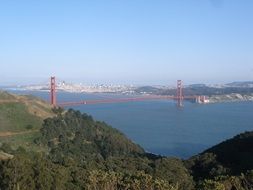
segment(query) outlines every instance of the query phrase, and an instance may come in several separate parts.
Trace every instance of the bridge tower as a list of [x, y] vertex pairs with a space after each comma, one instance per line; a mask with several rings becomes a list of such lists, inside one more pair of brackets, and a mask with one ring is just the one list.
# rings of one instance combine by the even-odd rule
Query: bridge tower
[[55, 77], [51, 77], [50, 84], [50, 101], [51, 105], [56, 106], [57, 105], [56, 100], [56, 78]]
[[183, 95], [182, 84], [182, 80], [177, 80], [177, 98], [176, 96], [177, 100], [177, 105], [178, 107], [182, 107], [183, 105]]

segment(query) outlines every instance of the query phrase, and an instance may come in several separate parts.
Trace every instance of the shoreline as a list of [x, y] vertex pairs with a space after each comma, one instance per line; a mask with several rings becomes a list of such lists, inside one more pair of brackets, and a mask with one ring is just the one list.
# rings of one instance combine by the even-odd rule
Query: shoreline
[[[232, 94], [211, 95], [205, 95], [209, 101], [210, 102], [200, 103], [198, 104], [210, 104], [221, 103], [240, 102], [253, 102], [253, 93], [251, 94], [245, 94], [235, 93], [230, 93]], [[75, 94], [82, 94], [97, 95], [101, 94], [108, 95], [129, 96], [155, 96], [153, 95], [160, 96], [167, 96], [165, 95], [154, 94], [148, 93], [144, 93], [146, 94], [140, 93], [131, 93], [111, 92], [92, 92], [74, 91], [62, 90], [58, 90], [58, 92], [68, 93]], [[1, 90], [6, 91], [10, 91], [30, 92], [28, 91], [35, 92], [50, 92], [49, 90], [39, 89], [34, 89], [14, 88], [2, 88], [4, 89], [0, 89]]]

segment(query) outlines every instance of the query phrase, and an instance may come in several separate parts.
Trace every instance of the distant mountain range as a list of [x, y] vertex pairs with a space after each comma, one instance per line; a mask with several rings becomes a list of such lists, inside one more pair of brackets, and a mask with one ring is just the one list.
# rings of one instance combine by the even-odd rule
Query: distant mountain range
[[226, 84], [227, 86], [232, 87], [240, 87], [253, 88], [253, 81], [245, 81], [241, 82], [234, 82]]

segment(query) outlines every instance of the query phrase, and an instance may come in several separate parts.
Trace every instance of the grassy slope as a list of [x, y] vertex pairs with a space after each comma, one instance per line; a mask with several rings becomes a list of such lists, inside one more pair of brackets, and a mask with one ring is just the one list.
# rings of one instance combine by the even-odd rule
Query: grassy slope
[[38, 135], [38, 131], [41, 127], [42, 123], [45, 118], [53, 116], [53, 114], [51, 110], [51, 106], [45, 102], [39, 99], [32, 96], [19, 96], [0, 91], [0, 143], [6, 142], [11, 143], [12, 147], [17, 147], [20, 145], [29, 146], [34, 138]]

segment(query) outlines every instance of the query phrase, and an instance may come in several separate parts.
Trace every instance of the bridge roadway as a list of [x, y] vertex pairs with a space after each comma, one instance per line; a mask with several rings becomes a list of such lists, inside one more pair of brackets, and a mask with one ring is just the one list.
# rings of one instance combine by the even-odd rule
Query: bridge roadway
[[[159, 95], [161, 96], [155, 95], [147, 95], [145, 96], [134, 97], [124, 98], [119, 98], [103, 99], [89, 100], [85, 100], [69, 102], [61, 102], [57, 103], [58, 106], [63, 107], [71, 106], [84, 105], [103, 104], [115, 103], [134, 102], [138, 101], [157, 100], [166, 100], [168, 99], [173, 100], [177, 100], [180, 98], [176, 96], [165, 96]], [[188, 100], [192, 99], [194, 100], [199, 96], [184, 96], [183, 95], [182, 100]]]

